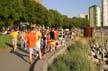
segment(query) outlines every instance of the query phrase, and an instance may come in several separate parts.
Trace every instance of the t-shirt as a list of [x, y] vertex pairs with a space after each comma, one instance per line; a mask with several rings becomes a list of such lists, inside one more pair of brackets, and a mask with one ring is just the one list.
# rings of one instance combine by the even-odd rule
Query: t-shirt
[[57, 30], [55, 33], [54, 31], [55, 37], [55, 39], [57, 39], [59, 34], [58, 34]]
[[36, 37], [37, 41], [41, 41], [41, 32], [39, 31], [36, 32]]
[[50, 36], [47, 36], [46, 40], [47, 38], [47, 43], [49, 44], [51, 40], [50, 41]]
[[55, 35], [54, 31], [51, 31], [50, 34], [50, 38], [51, 40], [55, 40]]
[[10, 34], [12, 38], [17, 38], [18, 37], [18, 33], [19, 32], [15, 31]]
[[25, 38], [27, 41], [28, 47], [30, 48], [34, 48], [36, 43], [36, 36], [31, 32], [29, 33], [25, 36]]

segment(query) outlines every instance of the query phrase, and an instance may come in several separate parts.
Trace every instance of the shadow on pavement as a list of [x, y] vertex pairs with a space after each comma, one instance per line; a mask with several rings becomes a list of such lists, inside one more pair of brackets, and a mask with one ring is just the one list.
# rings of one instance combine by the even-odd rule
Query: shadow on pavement
[[11, 48], [13, 48], [13, 45], [7, 42], [6, 41], [6, 45], [10, 47]]
[[35, 65], [38, 60], [36, 59], [32, 65], [30, 66], [29, 71], [34, 71], [34, 69]]
[[[7, 42], [5, 44], [10, 47], [13, 48], [13, 45]], [[19, 48], [21, 46], [18, 42], [17, 45]]]
[[30, 63], [24, 58], [27, 57], [28, 59], [28, 55], [20, 53], [16, 51], [11, 50], [10, 53], [12, 53], [18, 56], [19, 57], [24, 61], [28, 63]]
[[[12, 48], [10, 52], [11, 53], [12, 53], [19, 57], [24, 61], [28, 63], [30, 62], [28, 61], [27, 61], [26, 57], [29, 58], [29, 54], [28, 56], [29, 53], [30, 52], [24, 49], [25, 48], [20, 48], [20, 46], [19, 44], [17, 50], [18, 48], [18, 50], [23, 52], [27, 54], [20, 53], [22, 52], [14, 51], [13, 50], [13, 45], [7, 42], [6, 45], [7, 45], [11, 48]], [[34, 69], [35, 65], [38, 60], [39, 59], [35, 59], [33, 64], [31, 66], [30, 64], [29, 71], [34, 71]], [[34, 55], [33, 55], [34, 57], [36, 56]]]
[[21, 51], [26, 53], [29, 54], [29, 53], [26, 49], [18, 47], [20, 48], [17, 48]]
[[[20, 49], [19, 50], [28, 54], [29, 54], [29, 52], [23, 48], [20, 48], [20, 44], [17, 44], [18, 48], [16, 49]], [[7, 42], [6, 41], [6, 45], [13, 49], [13, 45]]]

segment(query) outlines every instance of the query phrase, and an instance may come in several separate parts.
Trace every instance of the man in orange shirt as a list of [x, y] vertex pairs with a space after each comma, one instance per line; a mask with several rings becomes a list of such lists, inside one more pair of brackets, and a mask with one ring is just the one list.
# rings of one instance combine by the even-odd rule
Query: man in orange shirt
[[25, 40], [26, 39], [29, 50], [29, 56], [30, 64], [34, 63], [33, 62], [32, 58], [33, 50], [36, 50], [35, 46], [36, 44], [35, 45], [36, 41], [36, 37], [34, 33], [36, 31], [34, 30], [36, 29], [32, 28], [29, 33], [25, 36]]

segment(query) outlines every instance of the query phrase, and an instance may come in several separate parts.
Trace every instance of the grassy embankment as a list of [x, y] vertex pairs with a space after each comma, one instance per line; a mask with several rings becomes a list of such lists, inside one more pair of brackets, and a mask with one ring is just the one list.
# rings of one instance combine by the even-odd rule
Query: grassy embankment
[[51, 66], [49, 66], [48, 71], [98, 71], [96, 69], [96, 65], [90, 60], [87, 58], [88, 48], [87, 49], [88, 45], [86, 43], [86, 45], [84, 44], [88, 41], [85, 40], [84, 42], [81, 38], [80, 41], [76, 41], [75, 44], [71, 45], [73, 46], [68, 47], [68, 49], [65, 54], [60, 56], [56, 59], [55, 60]]

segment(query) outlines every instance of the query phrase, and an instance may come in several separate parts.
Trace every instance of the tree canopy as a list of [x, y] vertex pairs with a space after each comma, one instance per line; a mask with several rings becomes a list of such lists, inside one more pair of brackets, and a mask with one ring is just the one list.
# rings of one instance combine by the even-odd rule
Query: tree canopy
[[[82, 28], [86, 26], [88, 24], [88, 20], [86, 19], [84, 19], [76, 17], [70, 18], [65, 15], [62, 14], [56, 10], [50, 9], [49, 10], [41, 4], [34, 2], [34, 0], [0, 0], [0, 26], [12, 26], [16, 24], [16, 22], [28, 22], [32, 24], [38, 24], [48, 26], [54, 26], [59, 28], [60, 27], [69, 28], [74, 27], [78, 27]], [[18, 26], [18, 23], [17, 24]]]

